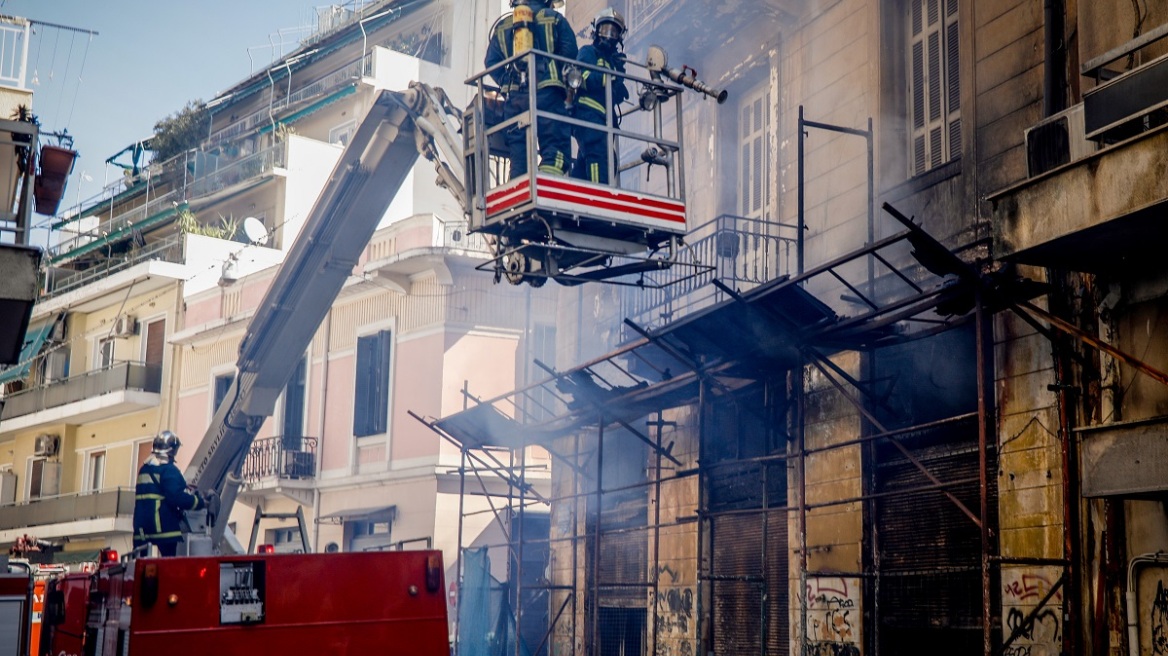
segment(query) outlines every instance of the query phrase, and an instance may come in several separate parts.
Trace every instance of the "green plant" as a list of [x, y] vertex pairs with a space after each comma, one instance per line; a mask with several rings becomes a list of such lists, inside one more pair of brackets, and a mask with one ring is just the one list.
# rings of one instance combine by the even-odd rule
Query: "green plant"
[[179, 154], [198, 146], [207, 134], [211, 119], [210, 112], [200, 100], [188, 101], [184, 108], [157, 122], [154, 127], [154, 135], [151, 140], [150, 146], [154, 153], [155, 161], [166, 161]]
[[194, 234], [218, 239], [231, 240], [240, 232], [242, 222], [230, 216], [220, 215], [219, 225], [205, 225], [199, 222], [195, 214], [188, 209], [179, 210], [176, 220], [176, 225], [179, 231], [188, 234]]
[[[31, 152], [28, 145], [18, 145], [31, 143], [32, 135], [15, 132], [11, 134], [12, 140], [18, 144], [14, 149], [17, 160], [17, 166], [21, 175], [27, 174], [31, 167]], [[38, 116], [34, 115], [28, 105], [20, 104], [9, 117], [16, 121], [30, 123], [39, 128], [41, 124]]]

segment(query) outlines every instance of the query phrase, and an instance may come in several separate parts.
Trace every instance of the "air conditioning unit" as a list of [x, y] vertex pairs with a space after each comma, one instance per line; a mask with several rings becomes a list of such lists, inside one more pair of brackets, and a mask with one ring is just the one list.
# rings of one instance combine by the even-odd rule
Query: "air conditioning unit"
[[138, 322], [135, 316], [121, 315], [115, 319], [113, 334], [118, 337], [129, 337], [137, 334], [138, 328]]
[[56, 455], [59, 447], [59, 436], [52, 434], [40, 434], [35, 437], [34, 446], [34, 456], [41, 457], [51, 457]]
[[1025, 130], [1028, 171], [1028, 176], [1033, 177], [1063, 165], [1080, 160], [1095, 152], [1099, 147], [1097, 143], [1086, 139], [1084, 123], [1083, 104], [1079, 104], [1047, 118]]

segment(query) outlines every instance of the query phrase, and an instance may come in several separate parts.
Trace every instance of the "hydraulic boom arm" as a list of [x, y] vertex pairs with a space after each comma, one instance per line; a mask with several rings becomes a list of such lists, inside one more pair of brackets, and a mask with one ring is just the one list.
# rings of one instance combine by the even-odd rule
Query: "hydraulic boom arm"
[[263, 420], [273, 413], [276, 400], [292, 376], [300, 353], [304, 352], [359, 259], [389, 205], [421, 153], [436, 164], [440, 183], [465, 205], [461, 168], [463, 164], [456, 112], [442, 90], [414, 82], [406, 92], [382, 91], [346, 148], [311, 211], [300, 234], [258, 308], [241, 343], [235, 378], [223, 402], [219, 407], [184, 476], [202, 493], [213, 492], [220, 498], [219, 519], [211, 527], [211, 544], [221, 544], [226, 523], [240, 486], [240, 470]]

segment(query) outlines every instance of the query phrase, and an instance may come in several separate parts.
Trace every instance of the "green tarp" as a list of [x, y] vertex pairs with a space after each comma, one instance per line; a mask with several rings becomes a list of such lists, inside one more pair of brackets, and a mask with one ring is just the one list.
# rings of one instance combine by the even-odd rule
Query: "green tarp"
[[32, 361], [40, 352], [45, 341], [55, 325], [55, 320], [50, 320], [49, 322], [39, 327], [28, 329], [20, 355], [19, 363], [0, 371], [0, 384], [21, 380], [28, 376], [31, 368]]

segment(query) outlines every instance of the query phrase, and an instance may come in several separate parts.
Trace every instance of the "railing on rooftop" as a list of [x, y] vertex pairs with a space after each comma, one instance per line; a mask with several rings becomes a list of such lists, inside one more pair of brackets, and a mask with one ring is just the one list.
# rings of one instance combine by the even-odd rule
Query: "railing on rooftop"
[[277, 168], [285, 165], [286, 142], [280, 141], [272, 146], [228, 163], [221, 167], [216, 164], [213, 170], [204, 173], [188, 184], [187, 198], [198, 198], [206, 196], [241, 182], [254, 179]]
[[81, 270], [49, 269], [43, 282], [42, 301], [78, 288], [96, 279], [105, 277], [143, 262], [158, 261], [182, 264], [184, 260], [184, 235], [180, 233], [155, 242], [140, 249], [132, 250], [123, 255], [103, 258], [91, 267]]
[[131, 518], [134, 512], [135, 492], [129, 487], [102, 491], [70, 494], [32, 499], [15, 505], [0, 506], [0, 530], [5, 530], [89, 520], [122, 517]]
[[318, 96], [322, 96], [355, 79], [372, 74], [372, 59], [369, 55], [364, 57], [338, 69], [306, 85], [283, 98], [275, 99], [270, 107], [261, 108], [241, 119], [236, 120], [221, 130], [213, 133], [210, 140], [212, 144], [221, 144], [263, 125], [275, 123], [274, 114], [290, 106]]
[[139, 362], [119, 361], [107, 367], [54, 381], [7, 396], [0, 418], [9, 419], [93, 398], [114, 392], [133, 390], [156, 393], [161, 391], [161, 368], [156, 365], [149, 365]]
[[[730, 215], [721, 215], [689, 232], [680, 260], [715, 266], [713, 270], [690, 277], [688, 267], [677, 267], [668, 271], [652, 274], [661, 286], [630, 289], [622, 297], [622, 316], [644, 327], [658, 327], [692, 312], [725, 300], [725, 293], [711, 283], [716, 279], [740, 293], [794, 272], [795, 260], [795, 226]], [[678, 281], [670, 285], [670, 278]]]
[[241, 477], [245, 484], [255, 484], [266, 478], [293, 479], [310, 479], [315, 476], [316, 466], [317, 437], [278, 436], [258, 439], [254, 441], [244, 462]]

